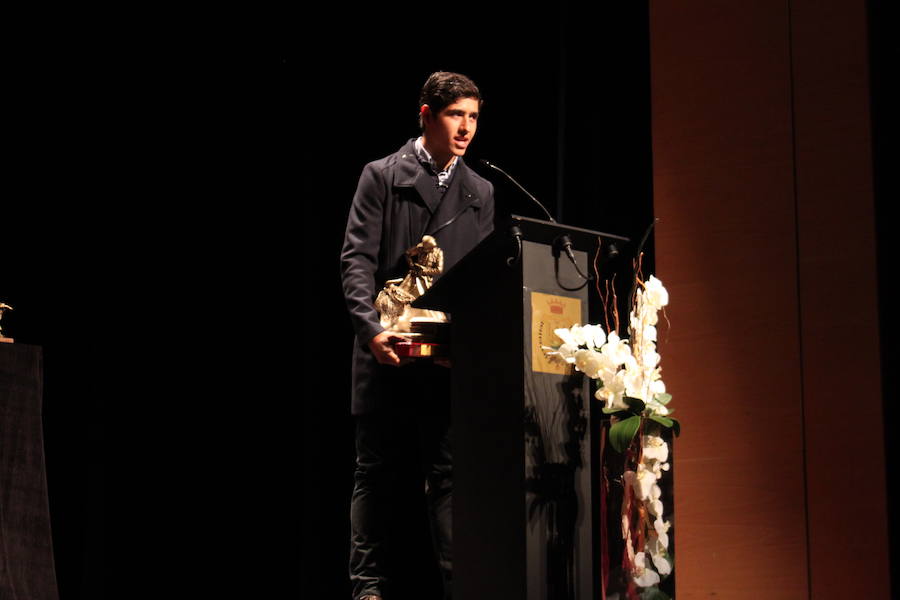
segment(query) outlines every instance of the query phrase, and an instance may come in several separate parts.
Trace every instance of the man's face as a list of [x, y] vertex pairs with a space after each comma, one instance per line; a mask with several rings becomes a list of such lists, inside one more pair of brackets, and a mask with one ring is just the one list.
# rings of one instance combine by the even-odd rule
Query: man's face
[[452, 156], [463, 156], [476, 131], [479, 112], [479, 101], [474, 98], [460, 98], [436, 114], [429, 110], [423, 115], [424, 131], [426, 146], [438, 161], [450, 160]]

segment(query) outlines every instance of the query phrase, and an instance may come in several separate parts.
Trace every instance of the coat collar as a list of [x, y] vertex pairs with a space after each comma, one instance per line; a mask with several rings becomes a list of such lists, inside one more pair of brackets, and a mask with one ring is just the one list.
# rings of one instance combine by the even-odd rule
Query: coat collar
[[467, 166], [461, 156], [458, 160], [450, 186], [440, 201], [433, 201], [430, 192], [433, 182], [431, 176], [419, 162], [415, 152], [414, 139], [410, 139], [400, 150], [394, 180], [394, 187], [414, 188], [422, 202], [431, 213], [426, 232], [436, 231], [450, 222], [471, 205], [479, 206], [481, 202]]

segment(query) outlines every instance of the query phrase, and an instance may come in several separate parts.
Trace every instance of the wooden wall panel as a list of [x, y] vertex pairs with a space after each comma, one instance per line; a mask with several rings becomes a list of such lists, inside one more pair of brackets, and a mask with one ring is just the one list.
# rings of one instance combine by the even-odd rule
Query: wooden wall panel
[[768, 0], [750, 3], [687, 0], [651, 4], [652, 111], [657, 273], [671, 289], [670, 328], [661, 335], [664, 375], [684, 425], [684, 437], [676, 441], [676, 579], [679, 598], [887, 598], [889, 594], [873, 211], [864, 0]]
[[652, 105], [655, 215], [661, 219], [656, 231], [656, 270], [671, 291], [670, 327], [661, 344], [665, 379], [684, 424], [684, 437], [676, 442], [676, 577], [678, 597], [767, 598], [803, 599], [807, 593], [801, 388], [791, 119], [789, 22], [785, 2], [729, 3], [691, 0], [651, 4]]
[[890, 594], [877, 294], [877, 284], [867, 44], [866, 5], [861, 0], [791, 0], [793, 49], [799, 260], [807, 463], [811, 598], [840, 598], [847, 594], [867, 598], [888, 598]]

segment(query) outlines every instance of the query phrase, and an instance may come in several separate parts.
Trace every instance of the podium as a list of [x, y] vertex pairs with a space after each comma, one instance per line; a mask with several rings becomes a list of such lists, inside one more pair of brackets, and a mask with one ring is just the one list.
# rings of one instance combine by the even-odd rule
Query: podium
[[[497, 229], [439, 279], [412, 305], [451, 313], [452, 407], [452, 443], [454, 458], [453, 526], [454, 600], [592, 600], [598, 597], [600, 569], [597, 474], [592, 469], [596, 447], [591, 433], [596, 402], [592, 399], [589, 379], [568, 366], [547, 360], [541, 345], [558, 345], [552, 330], [588, 322], [588, 284], [579, 273], [589, 274], [595, 250], [615, 252], [629, 242], [627, 238], [514, 215], [507, 226]], [[570, 240], [577, 270], [562, 246]]]
[[42, 419], [43, 369], [43, 352], [39, 346], [0, 343], [0, 542], [0, 599], [58, 600], [58, 595], [53, 554], [44, 459]]

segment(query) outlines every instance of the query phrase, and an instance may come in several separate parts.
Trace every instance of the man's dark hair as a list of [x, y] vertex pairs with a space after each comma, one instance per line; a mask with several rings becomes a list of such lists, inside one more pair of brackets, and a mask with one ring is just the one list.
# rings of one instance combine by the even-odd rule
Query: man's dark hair
[[[440, 71], [430, 74], [421, 91], [419, 101], [419, 107], [426, 104], [430, 107], [432, 114], [437, 114], [449, 105], [462, 98], [474, 98], [478, 100], [480, 108], [483, 101], [479, 90], [473, 81], [464, 75], [458, 73]], [[420, 113], [419, 120], [420, 129], [424, 127]]]

